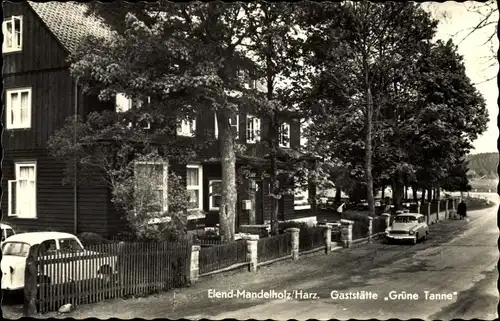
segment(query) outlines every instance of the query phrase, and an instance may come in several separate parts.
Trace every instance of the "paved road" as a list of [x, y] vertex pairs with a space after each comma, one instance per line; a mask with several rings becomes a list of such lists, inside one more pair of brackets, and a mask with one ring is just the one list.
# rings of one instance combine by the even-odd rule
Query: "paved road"
[[[86, 318], [93, 317], [105, 319], [111, 317], [126, 319], [137, 317], [147, 319], [157, 318], [218, 319], [228, 318], [245, 319], [332, 319], [387, 319], [392, 318], [407, 319], [412, 318], [449, 320], [454, 318], [494, 320], [497, 315], [498, 294], [496, 283], [498, 276], [496, 266], [498, 259], [496, 213], [498, 206], [469, 213], [470, 222], [447, 220], [431, 226], [431, 236], [429, 240], [415, 245], [392, 245], [381, 243], [366, 244], [352, 249], [341, 249], [328, 255], [318, 254], [295, 261], [282, 262], [265, 267], [254, 273], [242, 272], [231, 275], [221, 275], [200, 281], [191, 287], [144, 298], [111, 301], [79, 306], [75, 311], [62, 317]], [[279, 293], [298, 291], [316, 294], [316, 299], [249, 299], [209, 298], [209, 290], [224, 292], [235, 290], [245, 290], [250, 293], [269, 292]], [[378, 295], [377, 300], [334, 300], [329, 296], [333, 290], [353, 293], [363, 291]], [[383, 300], [391, 291], [411, 293], [419, 295], [418, 299]], [[3, 305], [4, 316], [12, 318], [20, 317], [20, 305], [7, 306]], [[424, 290], [430, 293], [451, 294], [451, 299], [426, 300]], [[491, 194], [488, 198], [499, 204], [498, 196]], [[54, 314], [47, 314], [43, 317], [61, 317]]]
[[[346, 264], [352, 268], [347, 274], [340, 275], [333, 270], [326, 271], [320, 275], [306, 275], [291, 288], [281, 287], [276, 291], [297, 289], [309, 293], [316, 293], [317, 299], [289, 300], [272, 300], [246, 308], [215, 314], [208, 312], [187, 316], [188, 319], [201, 318], [219, 319], [228, 318], [245, 319], [249, 318], [262, 319], [331, 319], [367, 319], [371, 318], [384, 319], [392, 318], [407, 319], [412, 318], [449, 320], [456, 318], [469, 319], [476, 318], [490, 320], [497, 319], [498, 293], [496, 282], [499, 276], [496, 268], [498, 260], [497, 206], [485, 210], [470, 212], [470, 222], [446, 222], [433, 226], [433, 237], [429, 241], [414, 247], [381, 244], [368, 246], [365, 254], [359, 261], [351, 261]], [[330, 293], [334, 290], [344, 293], [364, 292], [378, 295], [378, 299], [352, 299], [348, 300], [332, 299]], [[446, 242], [437, 234], [447, 229], [453, 230], [459, 233], [450, 241]], [[432, 299], [431, 293], [450, 294], [451, 298]], [[494, 194], [487, 197], [498, 204], [498, 197]], [[393, 299], [392, 292], [402, 295], [397, 299]], [[412, 298], [407, 294], [418, 295]]]

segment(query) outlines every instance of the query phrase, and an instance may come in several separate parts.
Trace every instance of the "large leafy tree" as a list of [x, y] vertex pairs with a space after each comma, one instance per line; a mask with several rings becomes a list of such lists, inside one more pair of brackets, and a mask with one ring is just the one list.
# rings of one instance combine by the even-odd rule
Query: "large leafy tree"
[[[271, 234], [278, 234], [278, 218], [279, 200], [285, 195], [293, 192], [293, 181], [302, 187], [307, 187], [310, 170], [316, 169], [308, 166], [307, 162], [299, 160], [299, 152], [290, 148], [281, 148], [280, 143], [292, 146], [290, 139], [286, 132], [290, 131], [291, 119], [301, 120], [302, 113], [297, 112], [296, 103], [303, 95], [303, 87], [307, 85], [307, 79], [304, 75], [301, 61], [303, 50], [305, 34], [301, 34], [297, 24], [297, 11], [303, 6], [280, 3], [268, 3], [260, 1], [251, 4], [247, 13], [249, 18], [250, 28], [249, 38], [242, 42], [248, 58], [253, 64], [253, 77], [260, 80], [262, 86], [255, 88], [249, 102], [264, 120], [264, 133], [261, 144], [267, 149], [270, 167], [266, 174], [270, 182], [271, 208]], [[280, 161], [286, 164], [279, 165]]]
[[150, 103], [129, 112], [132, 117], [141, 119], [148, 116], [161, 127], [154, 131], [159, 137], [172, 132], [172, 123], [177, 124], [180, 119], [192, 119], [200, 111], [208, 109], [216, 112], [222, 171], [221, 205], [219, 217], [222, 237], [233, 240], [236, 203], [235, 167], [235, 145], [229, 119], [235, 114], [239, 102], [244, 95], [234, 95], [234, 91], [241, 90], [243, 86], [235, 71], [246, 65], [247, 61], [238, 46], [250, 30], [246, 16], [247, 4], [195, 3], [180, 4], [163, 1], [130, 5], [121, 0], [110, 4], [90, 3], [90, 13], [101, 17], [113, 32], [113, 36], [106, 40], [89, 38], [72, 57], [72, 73], [89, 88], [100, 91], [100, 99], [112, 99], [116, 93], [123, 93], [132, 99], [149, 97]]
[[418, 72], [415, 76], [419, 89], [412, 125], [413, 135], [409, 139], [413, 147], [410, 155], [417, 167], [417, 181], [421, 188], [433, 189], [439, 186], [439, 182], [447, 176], [448, 172], [453, 171], [463, 158], [473, 147], [472, 143], [479, 135], [485, 131], [489, 119], [484, 99], [467, 76], [462, 57], [458, 53], [457, 48], [450, 39], [448, 42], [439, 41], [431, 46], [426, 54], [422, 56], [418, 63]]
[[[155, 192], [159, 189], [163, 190], [164, 186], [163, 177], [160, 173], [164, 170], [163, 166], [158, 167], [159, 174], [146, 177], [137, 177], [136, 168], [133, 161], [137, 161], [162, 163], [174, 160], [179, 161], [185, 161], [196, 153], [195, 146], [185, 146], [181, 149], [175, 148], [175, 142], [164, 142], [159, 149], [151, 144], [151, 137], [148, 131], [141, 126], [124, 126], [119, 115], [109, 111], [100, 113], [92, 112], [84, 119], [80, 117], [76, 118], [70, 117], [64, 126], [55, 132], [47, 143], [52, 154], [66, 165], [64, 176], [66, 182], [77, 183], [73, 180], [77, 178], [79, 185], [95, 184], [94, 178], [99, 175], [112, 193], [111, 201], [123, 214], [128, 223], [128, 229], [123, 230], [118, 233], [143, 239], [173, 239], [184, 234], [187, 216], [187, 199], [185, 186], [180, 185], [178, 177], [173, 174], [168, 175], [168, 211], [163, 205], [166, 200]], [[154, 224], [149, 224], [156, 218], [165, 222], [161, 230]]]
[[[391, 155], [392, 159], [384, 158], [383, 162], [389, 162], [392, 167], [382, 166], [392, 179], [406, 168], [405, 163], [404, 144], [396, 144], [397, 148], [386, 144], [388, 137], [401, 137], [397, 130], [400, 117], [394, 106], [402, 107], [399, 103], [402, 99], [390, 87], [398, 87], [398, 82], [403, 81], [405, 74], [411, 67], [422, 46], [433, 37], [436, 24], [418, 5], [411, 3], [392, 3], [347, 2], [340, 4], [322, 4], [317, 6], [309, 16], [316, 31], [315, 36], [310, 39], [314, 54], [313, 64], [320, 66], [316, 88], [322, 104], [326, 106], [323, 121], [317, 123], [317, 132], [329, 136], [333, 139], [332, 146], [344, 149], [333, 149], [337, 155], [358, 164], [360, 153], [363, 155], [364, 179], [370, 211], [374, 213], [373, 179], [374, 169], [374, 143], [378, 144], [379, 150], [383, 156]], [[393, 110], [392, 123], [381, 112], [389, 109]], [[377, 120], [382, 120], [380, 125]]]

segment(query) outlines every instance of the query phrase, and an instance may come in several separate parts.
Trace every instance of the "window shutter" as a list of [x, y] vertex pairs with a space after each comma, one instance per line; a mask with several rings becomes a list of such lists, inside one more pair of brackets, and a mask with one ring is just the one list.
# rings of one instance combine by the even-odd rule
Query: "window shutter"
[[260, 133], [261, 123], [260, 118], [256, 118], [258, 117], [254, 118], [254, 129], [255, 141], [260, 141]]
[[218, 127], [217, 116], [215, 112], [214, 115], [214, 134], [215, 138], [218, 138]]
[[22, 32], [23, 28], [22, 23], [22, 17], [13, 17], [13, 22], [12, 20], [13, 26], [13, 36], [12, 34], [13, 39], [13, 43], [15, 43], [14, 47], [17, 49], [21, 49], [22, 47]]

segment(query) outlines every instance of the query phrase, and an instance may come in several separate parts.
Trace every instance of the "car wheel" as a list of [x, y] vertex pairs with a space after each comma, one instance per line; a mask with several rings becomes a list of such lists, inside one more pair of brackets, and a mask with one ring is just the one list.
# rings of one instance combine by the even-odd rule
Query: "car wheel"
[[417, 243], [419, 239], [419, 237], [418, 232], [412, 242], [414, 246], [416, 243], [417, 245]]

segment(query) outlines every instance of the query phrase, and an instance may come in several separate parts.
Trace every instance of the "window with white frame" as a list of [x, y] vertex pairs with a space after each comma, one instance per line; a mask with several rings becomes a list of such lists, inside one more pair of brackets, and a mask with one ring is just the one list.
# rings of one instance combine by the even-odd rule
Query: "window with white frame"
[[2, 28], [4, 38], [3, 47], [3, 51], [4, 53], [20, 51], [22, 50], [22, 39], [23, 29], [22, 16], [13, 16], [3, 21]]
[[153, 162], [137, 161], [134, 163], [135, 175], [135, 204], [137, 212], [142, 212], [160, 214], [168, 211], [168, 197], [167, 193], [168, 181], [168, 162]]
[[[239, 115], [233, 115], [229, 120], [231, 128], [235, 138], [238, 139], [239, 137]], [[215, 132], [215, 136], [217, 139], [218, 135], [218, 126], [217, 117], [215, 114], [215, 126], [214, 124]]]
[[309, 203], [309, 193], [308, 188], [296, 183], [295, 185], [294, 192], [294, 209], [297, 210], [301, 210], [310, 209], [311, 207]]
[[222, 185], [221, 184], [221, 180], [210, 180], [209, 183], [209, 210], [220, 210], [221, 194], [221, 189]]
[[[122, 93], [117, 93], [115, 97], [115, 111], [118, 113], [127, 112], [133, 108], [137, 109], [141, 108], [143, 104], [143, 100], [139, 99], [133, 99], [128, 97]], [[151, 129], [151, 122], [140, 118], [139, 123], [143, 125], [143, 129]], [[148, 105], [151, 101], [149, 96], [146, 97]], [[129, 122], [128, 127], [132, 127], [132, 122]], [[147, 117], [142, 117], [145, 118]]]
[[289, 148], [290, 146], [290, 125], [287, 123], [285, 122], [281, 124], [279, 134], [279, 145], [280, 147]]
[[36, 162], [24, 162], [20, 163], [15, 163], [15, 180], [8, 180], [8, 216], [15, 216], [19, 218], [37, 218], [36, 207], [37, 202], [36, 195]]
[[[117, 112], [125, 112], [132, 109], [133, 108], [138, 109], [142, 107], [144, 103], [143, 99], [138, 98], [132, 99], [134, 98], [130, 98], [123, 93], [117, 93], [115, 97], [116, 111]], [[149, 105], [151, 103], [151, 99], [149, 96], [145, 97], [145, 102], [146, 100]]]
[[200, 165], [188, 164], [186, 167], [186, 178], [188, 197], [188, 210], [203, 210], [202, 189], [202, 166]]
[[24, 88], [22, 89], [10, 89], [6, 90], [6, 129], [14, 129], [31, 128], [31, 88]]
[[260, 134], [261, 122], [259, 118], [251, 115], [247, 115], [246, 132], [246, 136], [247, 143], [255, 143], [259, 141], [260, 141]]
[[196, 128], [196, 120], [182, 120], [178, 126], [177, 129], [177, 135], [181, 136], [192, 137], [194, 136]]

